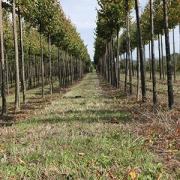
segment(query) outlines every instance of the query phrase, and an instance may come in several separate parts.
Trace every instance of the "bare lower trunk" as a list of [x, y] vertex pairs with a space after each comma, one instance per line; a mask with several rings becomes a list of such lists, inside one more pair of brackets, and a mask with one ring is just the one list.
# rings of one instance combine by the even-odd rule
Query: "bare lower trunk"
[[15, 62], [16, 75], [15, 90], [15, 110], [18, 111], [20, 110], [20, 95], [19, 80], [19, 63], [18, 50], [17, 35], [16, 17], [15, 6], [15, 0], [13, 0], [13, 26], [14, 42], [15, 56], [15, 60], [16, 64]]
[[53, 88], [52, 75], [52, 69], [51, 56], [51, 35], [49, 32], [48, 39], [48, 44], [49, 58], [49, 75], [50, 89], [50, 94], [54, 93], [53, 92]]
[[42, 39], [43, 35], [44, 34], [40, 33], [40, 44], [41, 54], [40, 52], [41, 56], [41, 74], [42, 88], [42, 98], [44, 98], [44, 67], [43, 54], [43, 50]]
[[7, 115], [6, 100], [6, 81], [5, 70], [4, 55], [4, 47], [3, 36], [2, 21], [2, 0], [0, 2], [0, 46], [1, 54], [0, 52], [1, 68], [1, 79], [2, 77], [1, 82], [2, 80], [1, 84], [1, 88], [2, 104], [2, 116], [6, 116]]
[[168, 103], [170, 110], [173, 107], [174, 101], [173, 89], [172, 82], [172, 72], [170, 53], [169, 35], [168, 20], [167, 4], [167, 0], [163, 0], [163, 6], [164, 14], [165, 30], [165, 34], [166, 50], [166, 55], [167, 71], [167, 76], [168, 92]]
[[140, 53], [140, 63], [141, 77], [141, 81], [142, 97], [142, 101], [145, 102], [146, 100], [146, 90], [145, 75], [145, 70], [144, 65], [143, 54], [142, 39], [141, 31], [140, 27], [141, 29], [140, 25], [139, 12], [138, 4], [137, 0], [135, 0], [136, 12], [137, 25], [138, 29], [138, 38]]
[[152, 62], [152, 72], [153, 88], [153, 104], [156, 105], [157, 103], [156, 87], [156, 69], [155, 64], [154, 49], [154, 29], [153, 14], [153, 0], [150, 0], [150, 11], [151, 27], [151, 46]]
[[22, 22], [19, 8], [18, 6], [18, 12], [19, 22], [20, 38], [20, 51], [21, 67], [21, 84], [23, 96], [23, 103], [26, 104], [26, 87], [25, 78], [24, 63], [24, 55], [23, 40], [22, 26]]

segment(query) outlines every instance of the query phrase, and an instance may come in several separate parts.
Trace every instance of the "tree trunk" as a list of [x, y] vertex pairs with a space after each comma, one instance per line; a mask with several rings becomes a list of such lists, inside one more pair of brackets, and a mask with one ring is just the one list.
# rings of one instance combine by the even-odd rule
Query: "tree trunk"
[[59, 84], [59, 88], [61, 88], [62, 84], [62, 76], [60, 75], [62, 75], [61, 71], [62, 67], [61, 69], [60, 55], [60, 45], [58, 45], [58, 74]]
[[166, 55], [167, 71], [167, 76], [168, 92], [168, 103], [170, 110], [173, 107], [174, 101], [173, 89], [172, 82], [172, 72], [171, 67], [172, 69], [171, 65], [170, 50], [169, 38], [168, 23], [168, 19], [167, 4], [167, 0], [163, 0], [163, 7], [164, 15], [164, 19], [165, 25], [164, 23], [165, 29], [165, 34], [166, 50]]
[[151, 27], [151, 46], [152, 62], [152, 72], [153, 88], [153, 104], [156, 105], [157, 103], [156, 87], [156, 69], [155, 64], [154, 49], [154, 29], [153, 14], [153, 0], [150, 0], [150, 11]]
[[7, 91], [7, 95], [9, 95], [9, 65], [8, 58], [8, 54], [6, 51], [6, 59], [5, 57], [6, 63], [6, 81]]
[[175, 49], [175, 39], [174, 30], [174, 26], [173, 28], [173, 52], [174, 66], [174, 82], [176, 79], [176, 67], [177, 63], [176, 62]]
[[117, 64], [116, 62], [117, 66], [117, 88], [120, 89], [120, 68], [119, 55], [119, 27], [117, 27], [117, 55], [116, 60]]
[[52, 69], [51, 56], [51, 35], [49, 32], [48, 37], [48, 44], [49, 58], [49, 75], [50, 89], [50, 94], [54, 93], [53, 92], [53, 88], [52, 75]]
[[162, 63], [162, 69], [163, 81], [165, 79], [165, 75], [164, 64], [164, 56], [163, 49], [163, 45], [162, 34], [161, 36], [161, 49]]
[[151, 81], [152, 77], [152, 72], [151, 67], [152, 65], [151, 60], [152, 62], [151, 53], [151, 42], [149, 40], [149, 68], [150, 78]]
[[20, 39], [20, 51], [21, 67], [21, 85], [23, 97], [23, 103], [26, 104], [26, 85], [25, 78], [24, 63], [24, 55], [23, 40], [22, 25], [21, 15], [20, 12], [19, 5], [18, 8], [18, 15], [19, 23]]
[[28, 52], [29, 58], [29, 68], [28, 81], [28, 88], [31, 89], [32, 89], [32, 65], [31, 52], [31, 48], [29, 48], [29, 54]]
[[44, 67], [43, 54], [43, 48], [42, 39], [43, 35], [40, 29], [40, 47], [41, 61], [41, 73], [42, 87], [42, 98], [44, 98]]
[[17, 35], [17, 30], [16, 19], [15, 4], [15, 0], [13, 0], [13, 5], [12, 3], [13, 10], [13, 14], [12, 12], [13, 18], [13, 28], [14, 42], [15, 58], [15, 63], [16, 75], [15, 90], [15, 110], [18, 111], [20, 110], [20, 95], [19, 80], [19, 63], [18, 50]]
[[0, 55], [1, 61], [1, 78], [2, 78], [1, 82], [2, 80], [1, 84], [1, 88], [2, 104], [2, 116], [6, 116], [7, 114], [6, 99], [6, 79], [5, 70], [4, 55], [4, 49], [3, 34], [2, 19], [2, 0], [0, 2], [0, 47], [1, 51]]
[[129, 78], [130, 90], [130, 94], [132, 94], [132, 69], [131, 65], [130, 50], [130, 36], [129, 27], [130, 29], [129, 22], [129, 0], [127, 0], [126, 3], [126, 30], [127, 34], [126, 32], [127, 49], [126, 48], [127, 54], [127, 61], [129, 68]]
[[140, 26], [139, 11], [138, 4], [137, 0], [135, 0], [136, 14], [137, 23], [138, 33], [138, 39], [140, 51], [140, 63], [141, 77], [141, 81], [142, 97], [142, 101], [145, 102], [146, 100], [146, 90], [145, 75], [144, 63], [143, 56], [143, 51], [142, 42], [142, 38]]
[[140, 91], [140, 82], [141, 84], [140, 79], [140, 62], [139, 51], [139, 47], [137, 47], [137, 93], [136, 97], [137, 101], [139, 101]]
[[159, 59], [159, 75], [160, 81], [162, 78], [162, 66], [161, 57], [161, 53], [160, 40], [160, 36], [158, 33], [158, 45]]

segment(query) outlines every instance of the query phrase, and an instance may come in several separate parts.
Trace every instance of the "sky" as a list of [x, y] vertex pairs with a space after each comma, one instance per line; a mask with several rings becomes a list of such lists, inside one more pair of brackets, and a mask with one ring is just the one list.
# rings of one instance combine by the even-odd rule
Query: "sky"
[[[91, 59], [93, 62], [94, 48], [94, 40], [95, 36], [94, 34], [96, 26], [96, 19], [97, 13], [96, 8], [98, 8], [97, 0], [60, 0], [60, 3], [66, 15], [71, 19], [72, 23], [76, 26], [77, 30], [80, 34], [82, 39], [84, 40], [84, 44], [87, 45], [89, 54], [90, 54]], [[179, 41], [178, 28], [175, 29], [176, 48], [176, 52], [179, 52]], [[140, 13], [142, 12], [144, 7], [148, 2], [150, 0], [140, 0], [140, 7], [141, 5]], [[158, 54], [158, 47], [157, 49], [158, 44], [159, 43], [155, 42], [155, 55], [157, 58]], [[170, 41], [172, 44], [172, 34], [170, 31]], [[133, 59], [136, 59], [136, 54], [134, 51], [133, 55]], [[135, 19], [135, 14], [133, 11], [132, 15]], [[146, 53], [148, 50], [148, 46], [146, 46]], [[172, 52], [172, 45], [171, 47], [171, 54]]]

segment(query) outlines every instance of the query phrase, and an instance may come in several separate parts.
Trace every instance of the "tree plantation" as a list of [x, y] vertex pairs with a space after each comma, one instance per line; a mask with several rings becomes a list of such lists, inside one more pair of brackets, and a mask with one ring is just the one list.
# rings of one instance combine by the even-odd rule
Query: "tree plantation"
[[[180, 0], [68, 0], [0, 0], [0, 90], [1, 94], [0, 111], [0, 179], [5, 180], [96, 180], [180, 180], [180, 174]], [[90, 38], [93, 40], [94, 50], [90, 43]], [[90, 36], [90, 31], [93, 31], [94, 37]], [[91, 61], [93, 50], [94, 62]]]
[[[156, 85], [157, 73], [159, 73], [159, 79], [164, 80], [166, 75], [168, 90], [168, 104], [170, 109], [173, 107], [174, 101], [172, 76], [176, 81], [176, 74], [179, 67], [177, 62], [180, 58], [180, 54], [175, 53], [174, 31], [175, 27], [179, 25], [180, 19], [180, 2], [177, 0], [161, 1], [159, 0], [149, 1], [141, 15], [139, 15], [139, 6], [138, 1], [129, 0], [125, 1], [121, 0], [113, 1], [104, 1], [99, 0], [100, 9], [98, 11], [98, 15], [96, 32], [95, 51], [94, 61], [99, 71], [109, 83], [118, 88], [120, 88], [126, 93], [133, 94], [133, 83], [132, 79], [135, 78], [135, 70], [136, 72], [137, 99], [140, 99], [140, 89], [141, 93], [142, 101], [145, 102], [147, 98], [146, 93], [146, 79], [149, 73], [152, 82], [153, 102], [154, 106], [158, 103]], [[169, 31], [173, 31], [173, 52], [171, 56], [170, 52]], [[155, 59], [154, 41], [158, 41], [159, 60]], [[146, 58], [145, 45], [149, 44], [149, 58]], [[136, 20], [133, 20], [130, 14], [134, 8], [136, 12]], [[132, 53], [135, 49], [137, 53], [137, 58], [136, 62], [133, 61]], [[124, 72], [125, 76], [120, 79], [120, 75]], [[165, 36], [165, 43], [164, 43], [161, 36]], [[120, 31], [122, 35], [118, 35]], [[165, 53], [164, 49], [165, 46]]]
[[[20, 103], [26, 103], [26, 89], [30, 89], [42, 85], [42, 97], [44, 97], [44, 88], [45, 84], [49, 84], [49, 93], [53, 94], [53, 83], [59, 78], [59, 87], [64, 88], [73, 83], [83, 76], [84, 73], [89, 72], [91, 65], [90, 58], [87, 49], [71, 21], [71, 20], [66, 17], [58, 1], [39, 0], [39, 1], [26, 0], [10, 1], [5, 2], [1, 1], [1, 47], [1, 63], [2, 71], [1, 69], [2, 103], [2, 116], [7, 114], [6, 96], [9, 94], [9, 88], [15, 87], [15, 110], [20, 111]], [[22, 102], [20, 100], [20, 92], [22, 92], [23, 96]]]

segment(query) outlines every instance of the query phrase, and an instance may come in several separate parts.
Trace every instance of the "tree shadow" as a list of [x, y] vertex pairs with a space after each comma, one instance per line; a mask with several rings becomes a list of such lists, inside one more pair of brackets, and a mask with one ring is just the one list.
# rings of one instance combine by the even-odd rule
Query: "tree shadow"
[[[63, 112], [51, 112], [48, 116], [43, 116], [38, 119], [35, 119], [29, 120], [25, 123], [40, 124], [47, 123], [54, 124], [63, 122], [70, 123], [74, 122], [87, 123], [112, 123], [116, 124], [123, 123], [130, 121], [130, 118], [124, 110], [117, 111], [111, 110], [98, 110], [90, 109], [88, 110], [83, 111], [73, 110], [69, 110], [62, 113]], [[116, 119], [116, 121], [113, 120]]]

